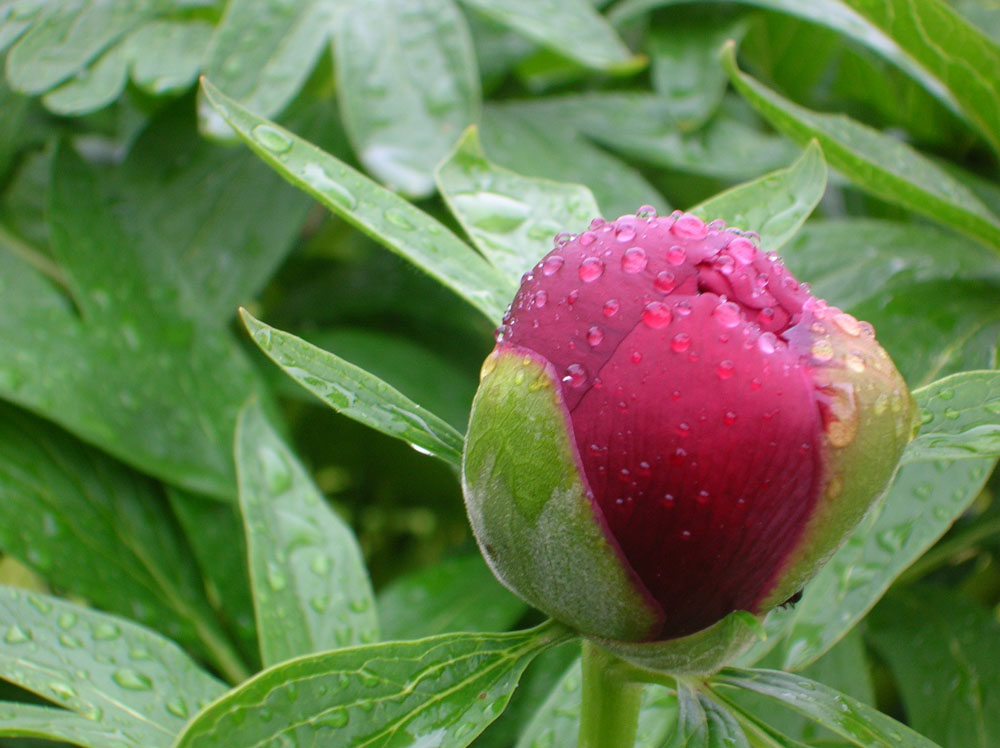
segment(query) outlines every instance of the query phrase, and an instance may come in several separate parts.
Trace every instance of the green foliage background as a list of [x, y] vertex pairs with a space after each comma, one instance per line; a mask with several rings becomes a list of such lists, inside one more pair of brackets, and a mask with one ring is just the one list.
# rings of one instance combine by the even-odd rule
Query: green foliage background
[[[768, 637], [742, 663], [803, 675], [728, 670], [696, 693], [680, 682], [646, 688], [638, 746], [1000, 745], [1000, 515], [995, 468], [1000, 448], [1000, 9], [990, 0], [751, 0], [736, 2], [510, 0], [0, 0], [0, 476], [0, 689], [0, 746], [61, 741], [83, 746], [344, 745], [555, 748], [574, 745], [579, 706], [578, 645], [500, 587], [479, 558], [467, 527], [455, 470], [479, 367], [520, 275], [550, 247], [553, 234], [651, 205], [661, 213], [680, 208], [755, 230], [819, 296], [871, 322], [917, 396], [925, 421], [887, 500], [812, 584], [800, 605], [767, 618]], [[265, 666], [268, 673], [197, 712]], [[431, 672], [437, 687], [401, 687]], [[873, 705], [933, 741], [873, 712]]]

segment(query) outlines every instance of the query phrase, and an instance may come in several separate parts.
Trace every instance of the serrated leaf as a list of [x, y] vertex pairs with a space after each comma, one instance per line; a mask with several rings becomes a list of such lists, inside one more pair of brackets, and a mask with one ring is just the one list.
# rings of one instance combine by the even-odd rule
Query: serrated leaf
[[724, 698], [729, 689], [737, 688], [749, 690], [779, 701], [860, 748], [898, 748], [901, 744], [911, 748], [938, 748], [935, 743], [873, 708], [818, 683], [799, 676], [772, 670], [750, 670], [727, 668], [710, 679], [710, 689]]
[[585, 0], [462, 0], [464, 4], [536, 41], [585, 66], [615, 72], [631, 72], [642, 65], [642, 58], [636, 58], [603, 17]]
[[501, 585], [478, 553], [450, 559], [399, 578], [380, 591], [377, 605], [384, 640], [412, 639], [458, 631], [506, 631], [528, 610], [526, 604]]
[[417, 449], [458, 466], [461, 460], [463, 436], [448, 424], [369, 373], [288, 333], [273, 328], [257, 320], [244, 310], [242, 316], [250, 334], [263, 351], [294, 379], [337, 411], [374, 429], [408, 442]]
[[943, 588], [917, 587], [891, 593], [876, 607], [868, 619], [869, 637], [895, 677], [906, 713], [913, 727], [946, 746], [961, 746], [969, 748], [990, 748], [1000, 743], [1000, 627], [987, 610], [958, 594]]
[[0, 586], [0, 677], [58, 704], [95, 723], [128, 731], [140, 745], [169, 747], [190, 716], [225, 690], [224, 686], [202, 670], [173, 643], [137, 625], [54, 598]]
[[434, 168], [448, 155], [462, 131], [478, 120], [480, 104], [479, 80], [471, 37], [463, 16], [451, 0], [352, 0], [345, 5], [336, 27], [334, 42], [339, 101], [344, 123], [356, 152], [368, 171], [391, 188], [419, 198], [432, 193]]
[[0, 737], [45, 739], [90, 748], [143, 748], [142, 738], [130, 734], [113, 725], [96, 722], [68, 710], [11, 702], [0, 702]]
[[[581, 700], [581, 664], [578, 658], [552, 688], [547, 699], [540, 705], [516, 744], [516, 748], [537, 748], [542, 745], [548, 748], [576, 748], [579, 731]], [[666, 737], [671, 733], [676, 719], [677, 703], [674, 694], [664, 686], [649, 685], [644, 688], [638, 717], [639, 721], [634, 748], [662, 748]]]
[[317, 748], [334, 744], [343, 748], [384, 748], [402, 741], [441, 748], [461, 748], [470, 744], [478, 734], [503, 711], [523, 670], [539, 652], [569, 637], [561, 627], [550, 623], [528, 631], [504, 634], [451, 634], [410, 642], [391, 642], [309, 656], [273, 667], [220, 699], [193, 719], [173, 748], [196, 748], [219, 745], [249, 745], [282, 739], [303, 748]]
[[116, 614], [131, 617], [202, 653], [229, 674], [243, 671], [205, 598], [197, 570], [189, 559], [189, 552], [152, 482], [47, 424], [5, 404], [0, 409], [0, 549], [24, 561], [53, 584]]
[[707, 221], [722, 219], [729, 225], [757, 233], [760, 237], [760, 247], [766, 251], [776, 251], [795, 234], [816, 207], [825, 192], [827, 171], [821, 148], [816, 141], [812, 141], [801, 156], [790, 167], [771, 173], [751, 182], [730, 189], [692, 208], [691, 212]]
[[916, 439], [906, 447], [902, 463], [931, 460], [958, 460], [979, 457], [1000, 457], [1000, 371], [977, 371], [952, 375], [916, 391], [914, 395], [921, 408], [923, 425]]
[[448, 205], [478, 249], [513, 282], [517, 283], [522, 275], [552, 249], [552, 237], [561, 231], [578, 231], [599, 215], [599, 209], [591, 192], [584, 186], [522, 176], [490, 162], [483, 151], [476, 130], [469, 129], [447, 161], [438, 168], [436, 176], [439, 188]]
[[799, 142], [817, 139], [830, 166], [844, 174], [861, 188], [879, 197], [921, 214], [981, 241], [988, 246], [1000, 251], [1000, 220], [965, 186], [931, 161], [901, 141], [883, 134], [843, 115], [820, 114], [794, 104], [740, 71], [736, 64], [734, 48], [730, 45], [724, 56], [724, 63], [734, 86], [755, 108], [779, 130]]
[[845, 4], [885, 33], [919, 64], [946, 86], [966, 119], [976, 127], [996, 151], [1000, 152], [1000, 46], [941, 0], [843, 0]]
[[375, 641], [379, 634], [371, 585], [357, 541], [349, 527], [333, 512], [299, 461], [278, 436], [257, 403], [250, 403], [242, 410], [236, 427], [235, 451], [240, 503], [245, 527], [261, 657], [265, 667], [303, 655]]
[[793, 610], [774, 610], [769, 629], [785, 629], [785, 636], [774, 636], [782, 651], [781, 664], [784, 669], [800, 669], [826, 652], [870, 610], [897, 577], [940, 538], [978, 495], [996, 463], [995, 457], [956, 461], [914, 462], [900, 469], [883, 504], [868, 515], [855, 532], [813, 580], [806, 585], [803, 597]]
[[480, 133], [484, 149], [495, 162], [522, 175], [582, 184], [591, 190], [605, 216], [613, 217], [634, 212], [640, 205], [651, 204], [661, 212], [669, 212], [669, 203], [638, 171], [614, 156], [600, 149], [574, 130], [568, 129], [571, 118], [551, 107], [536, 107], [530, 101], [511, 104], [492, 104], [487, 106]]
[[514, 294], [513, 286], [463, 242], [437, 221], [333, 157], [276, 125], [254, 115], [204, 80], [202, 89], [212, 105], [260, 157], [289, 181], [312, 195], [330, 209], [393, 251], [413, 263], [461, 296], [492, 320], [499, 320], [508, 301]]

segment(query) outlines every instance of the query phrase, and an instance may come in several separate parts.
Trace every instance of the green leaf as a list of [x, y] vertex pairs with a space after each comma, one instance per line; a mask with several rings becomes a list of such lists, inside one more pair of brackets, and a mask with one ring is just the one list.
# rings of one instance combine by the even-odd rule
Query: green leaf
[[721, 104], [727, 83], [727, 76], [718, 64], [718, 51], [727, 39], [741, 40], [747, 30], [747, 25], [742, 19], [713, 22], [703, 17], [695, 21], [678, 20], [669, 26], [651, 29], [649, 38], [652, 82], [655, 90], [670, 102], [669, 113], [675, 118], [679, 130], [689, 132], [702, 127]]
[[469, 129], [452, 154], [439, 168], [436, 175], [439, 188], [449, 207], [479, 250], [514, 283], [551, 249], [553, 236], [562, 231], [583, 229], [600, 212], [592, 194], [586, 187], [523, 176], [490, 163], [482, 149], [475, 129]]
[[751, 748], [747, 738], [734, 716], [730, 713], [728, 709], [703, 693], [698, 693], [697, 698], [706, 718], [708, 735], [707, 748]]
[[586, 0], [462, 0], [464, 4], [490, 18], [587, 67], [614, 72], [628, 73], [643, 65], [644, 58], [634, 56], [608, 23]]
[[711, 678], [709, 685], [712, 691], [724, 699], [730, 689], [745, 689], [777, 700], [860, 748], [898, 748], [902, 745], [912, 748], [937, 748], [935, 743], [871, 707], [819, 683], [780, 671], [727, 668]]
[[956, 460], [980, 457], [1000, 457], [1000, 370], [954, 374], [916, 391], [914, 395], [921, 407], [923, 425], [916, 439], [907, 447], [903, 457], [904, 463], [926, 460]]
[[83, 445], [64, 432], [5, 404], [0, 409], [0, 548], [38, 571], [51, 583], [116, 614], [131, 617], [204, 654], [228, 674], [243, 671], [203, 594], [198, 571], [190, 559], [189, 551], [151, 481], [136, 474], [95, 449]]
[[[579, 731], [582, 680], [580, 659], [577, 659], [553, 687], [547, 699], [540, 705], [516, 744], [516, 748], [576, 748]], [[677, 711], [677, 699], [667, 687], [647, 684], [644, 688], [639, 714], [639, 724], [634, 748], [663, 748], [664, 742], [674, 728]]]
[[410, 642], [389, 642], [305, 657], [271, 668], [212, 704], [189, 724], [173, 748], [197, 748], [201, 746], [265, 744], [269, 741], [285, 741], [303, 748], [328, 746], [380, 748], [400, 743], [455, 748], [466, 746], [503, 711], [524, 668], [541, 651], [568, 638], [566, 631], [550, 622], [530, 631], [502, 634], [451, 634]]
[[331, 210], [449, 287], [494, 321], [499, 320], [508, 301], [514, 294], [514, 287], [469, 247], [437, 221], [331, 156], [276, 125], [254, 115], [223, 94], [207, 81], [203, 81], [203, 91], [211, 104], [261, 158], [290, 182], [309, 193]]
[[[231, 431], [238, 408], [259, 387], [256, 374], [227, 331], [217, 321], [212, 327], [179, 312], [177, 289], [144, 268], [143, 245], [132, 240], [113, 214], [97, 172], [64, 147], [55, 156], [48, 215], [52, 249], [80, 316], [58, 290], [10, 252], [0, 252], [0, 297], [7, 313], [0, 320], [0, 395], [58, 422], [73, 433], [146, 472], [197, 491], [220, 497], [236, 495], [231, 455]], [[180, 370], [163, 364], [175, 360], [185, 362]]]
[[978, 458], [953, 462], [941, 461], [909, 463], [901, 468], [883, 504], [868, 515], [847, 542], [806, 587], [802, 599], [793, 610], [775, 610], [771, 614], [777, 621], [769, 627], [788, 627], [784, 638], [774, 637], [782, 648], [781, 664], [784, 669], [800, 669], [826, 652], [851, 629], [879, 599], [896, 578], [940, 538], [980, 492], [996, 463], [996, 459]]
[[[959, 108], [946, 87], [906, 51], [867, 20], [838, 0], [812, 0], [805, 2], [798, 0], [740, 0], [745, 4], [777, 11], [791, 15], [831, 29], [863, 45], [896, 65], [920, 83], [947, 106], [955, 111]], [[656, 8], [687, 4], [692, 0], [624, 0], [612, 10], [611, 19], [618, 25]]]
[[760, 237], [760, 247], [767, 251], [777, 250], [796, 233], [822, 198], [826, 185], [826, 167], [821, 149], [816, 141], [812, 141], [799, 159], [788, 168], [773, 172], [751, 182], [730, 189], [692, 208], [691, 212], [707, 221], [722, 219], [729, 225], [757, 233]]
[[588, 140], [569, 127], [572, 118], [554, 108], [535, 106], [527, 101], [513, 104], [494, 104], [487, 106], [480, 133], [485, 151], [500, 165], [523, 175], [581, 184], [591, 190], [605, 216], [613, 217], [634, 212], [640, 205], [651, 204], [661, 212], [669, 212], [669, 204], [639, 172], [616, 157], [596, 147]]
[[976, 127], [996, 151], [1000, 152], [1000, 46], [941, 0], [878, 0], [844, 0], [844, 4], [853, 9], [885, 33], [919, 64], [946, 86], [966, 119]]
[[889, 594], [868, 617], [870, 639], [894, 675], [909, 720], [913, 727], [944, 745], [972, 748], [988, 748], [1000, 744], [1000, 626], [990, 612], [960, 595], [942, 588], [916, 587]]
[[409, 195], [423, 197], [433, 192], [433, 172], [438, 163], [448, 155], [461, 131], [478, 120], [480, 103], [479, 80], [471, 37], [462, 14], [451, 0], [352, 0], [342, 9], [334, 40], [339, 101], [346, 128], [359, 159], [372, 174], [389, 187]]
[[277, 435], [257, 403], [250, 403], [242, 410], [236, 427], [235, 450], [240, 502], [245, 527], [250, 564], [250, 572], [262, 661], [268, 666], [303, 655], [374, 641], [379, 637], [372, 590], [360, 549], [351, 530], [331, 509], [301, 464]]
[[144, 748], [142, 738], [126, 733], [116, 726], [95, 721], [63, 709], [0, 701], [0, 738], [39, 738], [91, 748]]
[[397, 579], [382, 590], [378, 597], [378, 608], [384, 640], [412, 639], [459, 631], [505, 631], [525, 613], [528, 606], [498, 582], [480, 555], [476, 553], [447, 560]]
[[941, 168], [899, 140], [882, 134], [843, 115], [820, 114], [794, 104], [740, 71], [736, 64], [734, 47], [729, 45], [723, 61], [734, 86], [754, 107], [778, 129], [799, 142], [817, 139], [829, 164], [870, 193], [933, 219], [981, 241], [992, 248], [1000, 250], [1000, 220], [971, 191]]
[[687, 684], [679, 681], [676, 690], [676, 695], [678, 706], [678, 713], [676, 727], [668, 743], [665, 748], [709, 748], [709, 726], [708, 719], [698, 694]]
[[203, 671], [176, 645], [140, 626], [54, 598], [7, 587], [0, 589], [0, 677], [58, 704], [95, 723], [128, 731], [140, 745], [169, 747], [190, 716], [224, 691], [223, 685]]
[[128, 58], [132, 60], [131, 77], [138, 87], [153, 95], [161, 95], [180, 92], [188, 88], [196, 79], [201, 69], [214, 28], [208, 22], [192, 20], [178, 21], [165, 19], [150, 22], [129, 36], [125, 43], [128, 48]]
[[[291, 5], [274, 0], [242, 0], [229, 3], [211, 41], [205, 66], [205, 75], [235, 100], [267, 117], [279, 114], [297, 93], [316, 64], [333, 29], [338, 3], [333, 0], [307, 0]], [[212, 129], [210, 124], [207, 129], [213, 134], [226, 135]]]
[[337, 411], [372, 428], [410, 443], [414, 448], [458, 466], [461, 460], [463, 436], [452, 427], [371, 374], [290, 334], [271, 327], [257, 320], [244, 310], [242, 316], [248, 330], [261, 349], [294, 379]]
[[128, 48], [124, 42], [119, 42], [101, 55], [92, 65], [76, 74], [74, 77], [51, 90], [41, 99], [49, 110], [57, 114], [67, 116], [80, 115], [101, 109], [115, 101], [123, 91], [128, 79]]

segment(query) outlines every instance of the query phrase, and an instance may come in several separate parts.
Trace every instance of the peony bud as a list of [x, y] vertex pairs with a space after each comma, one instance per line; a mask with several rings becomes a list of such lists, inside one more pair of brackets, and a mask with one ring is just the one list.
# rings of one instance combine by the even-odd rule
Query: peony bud
[[597, 219], [578, 236], [559, 235], [556, 248], [525, 275], [484, 367], [469, 426], [463, 468], [463, 486], [472, 527], [492, 569], [505, 584], [542, 611], [592, 637], [627, 642], [670, 640], [701, 632], [737, 610], [760, 615], [795, 595], [834, 552], [885, 490], [915, 426], [915, 408], [903, 380], [868, 325], [810, 295], [773, 254], [765, 254], [744, 234], [684, 213], [662, 218], [645, 209], [611, 223]]

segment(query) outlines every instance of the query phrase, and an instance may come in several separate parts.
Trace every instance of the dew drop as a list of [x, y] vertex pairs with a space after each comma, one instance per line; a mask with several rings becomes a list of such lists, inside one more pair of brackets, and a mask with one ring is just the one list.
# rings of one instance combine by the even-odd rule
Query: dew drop
[[723, 275], [728, 276], [732, 275], [735, 263], [731, 256], [725, 255], [718, 255], [713, 262], [713, 268]]
[[756, 254], [756, 248], [750, 241], [742, 237], [738, 237], [731, 241], [727, 247], [731, 256], [738, 262], [745, 265], [750, 264], [753, 260]]
[[635, 239], [636, 233], [635, 228], [628, 224], [619, 226], [616, 231], [616, 238], [618, 242], [625, 243], [633, 241]]
[[678, 266], [684, 263], [687, 257], [686, 251], [681, 246], [672, 246], [667, 252], [666, 257], [668, 262], [673, 265]]
[[691, 340], [690, 335], [683, 333], [679, 333], [673, 337], [671, 341], [671, 350], [677, 353], [681, 353], [685, 352], [690, 348]]
[[845, 358], [845, 362], [848, 369], [857, 373], [861, 373], [865, 371], [866, 367], [865, 361], [860, 355], [852, 353], [847, 355]]
[[48, 684], [49, 689], [55, 698], [61, 701], [66, 702], [72, 700], [77, 696], [77, 692], [69, 685], [58, 681], [55, 681]]
[[723, 417], [723, 423], [728, 426], [734, 425], [737, 417], [733, 411], [727, 411]]
[[612, 317], [620, 310], [620, 303], [615, 299], [610, 299], [604, 303], [603, 310], [602, 310], [605, 317]]
[[642, 313], [642, 320], [645, 325], [652, 329], [662, 329], [671, 323], [673, 316], [670, 307], [662, 302], [656, 301], [648, 303]]
[[[774, 353], [777, 348], [778, 342], [777, 336], [771, 332], [767, 331], [762, 333], [757, 340], [758, 349], [763, 353], [770, 354]], [[758, 387], [754, 389], [760, 388], [759, 387], [760, 380], [753, 380], [758, 383]]]
[[811, 354], [815, 360], [821, 363], [831, 361], [835, 354], [834, 348], [828, 340], [820, 340], [813, 343], [810, 350]]
[[545, 307], [547, 303], [548, 299], [548, 293], [543, 289], [535, 292], [533, 299], [535, 307], [540, 309]]
[[708, 504], [710, 499], [710, 493], [706, 490], [702, 489], [697, 493], [696, 501], [698, 504], [703, 506]]
[[599, 326], [593, 326], [588, 331], [586, 337], [587, 342], [592, 348], [597, 346], [604, 340], [604, 332]]
[[584, 259], [580, 265], [578, 271], [579, 279], [585, 283], [591, 283], [600, 278], [604, 271], [604, 263], [599, 258], [591, 256]]
[[740, 323], [741, 317], [739, 306], [733, 302], [726, 301], [713, 308], [712, 315], [716, 322], [726, 328], [731, 328], [735, 327]]
[[716, 374], [720, 379], [725, 380], [731, 378], [734, 372], [734, 363], [730, 360], [722, 360], [719, 364], [716, 370]]
[[945, 389], [938, 392], [938, 397], [943, 400], [951, 400], [954, 396], [954, 390], [950, 389]]
[[166, 708], [168, 712], [181, 719], [186, 719], [189, 715], [189, 711], [186, 703], [180, 696], [166, 701]]
[[632, 247], [623, 254], [621, 260], [621, 267], [624, 272], [631, 274], [635, 274], [643, 271], [646, 267], [648, 263], [648, 258], [646, 253], [641, 247]]
[[685, 438], [690, 435], [691, 429], [690, 425], [685, 422], [681, 422], [676, 428], [675, 432], [679, 437]]
[[285, 153], [290, 150], [292, 143], [292, 139], [271, 125], [263, 124], [259, 124], [253, 128], [252, 133], [254, 140], [267, 150], [278, 155]]
[[596, 217], [590, 221], [589, 228], [592, 230], [597, 230], [605, 226], [607, 222], [604, 218], [600, 217]]
[[636, 216], [642, 218], [654, 218], [657, 216], [657, 212], [654, 206], [650, 205], [641, 205], [636, 212]]
[[685, 213], [678, 217], [676, 221], [671, 228], [672, 233], [680, 238], [694, 240], [698, 241], [705, 238], [708, 232], [708, 228], [702, 220], [694, 215]]
[[660, 271], [656, 276], [654, 280], [654, 288], [661, 293], [669, 293], [676, 287], [676, 280], [674, 274], [669, 271]]
[[586, 383], [587, 375], [585, 368], [581, 364], [575, 363], [568, 366], [562, 379], [563, 382], [574, 388], [580, 388]]
[[108, 623], [100, 623], [94, 627], [92, 636], [95, 641], [111, 641], [117, 639], [120, 635], [120, 630], [116, 625]]
[[112, 679], [121, 687], [127, 690], [138, 691], [152, 690], [152, 682], [149, 677], [131, 668], [125, 668], [117, 671], [112, 675]]
[[344, 709], [336, 709], [316, 719], [310, 723], [317, 728], [341, 728], [347, 725], [349, 721], [349, 713]]
[[77, 622], [77, 615], [71, 612], [64, 612], [58, 617], [57, 622], [58, 626], [62, 629], [65, 630], [71, 629]]
[[755, 377], [751, 379], [750, 384], [751, 390], [756, 391], [760, 390], [762, 386], [762, 379]]
[[568, 232], [561, 232], [556, 234], [553, 241], [556, 248], [563, 247], [571, 241], [574, 236]]
[[564, 263], [564, 258], [558, 255], [551, 255], [542, 262], [541, 271], [544, 276], [550, 277], [559, 271], [562, 267]]
[[413, 230], [415, 227], [408, 217], [402, 211], [391, 209], [385, 211], [384, 215], [386, 220], [390, 223], [405, 230]]
[[25, 643], [31, 640], [30, 634], [19, 626], [15, 625], [9, 628], [5, 634], [3, 641], [8, 644], [18, 644]]
[[691, 539], [692, 535], [691, 531], [689, 530], [684, 530], [679, 534], [681, 535], [681, 539], [686, 541]]
[[758, 312], [758, 320], [760, 323], [765, 325], [773, 322], [775, 315], [775, 310], [770, 307], [765, 307]]
[[849, 314], [841, 312], [833, 316], [833, 323], [843, 332], [853, 337], [859, 337], [862, 330], [861, 325], [856, 318]]
[[643, 356], [641, 352], [637, 351], [633, 351], [631, 354], [630, 359], [632, 363], [637, 364], [643, 360]]
[[585, 231], [579, 235], [578, 240], [579, 244], [585, 247], [589, 246], [595, 242], [597, 238], [596, 234], [591, 231]]

